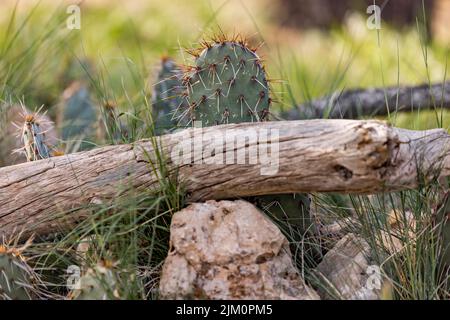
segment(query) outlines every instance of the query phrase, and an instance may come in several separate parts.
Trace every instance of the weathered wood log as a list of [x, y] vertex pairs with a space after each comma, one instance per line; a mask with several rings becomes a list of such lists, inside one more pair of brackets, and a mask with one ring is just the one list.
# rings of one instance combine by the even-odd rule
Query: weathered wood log
[[335, 93], [325, 97], [302, 104], [297, 107], [282, 114], [282, 118], [290, 120], [325, 118], [340, 119], [354, 119], [365, 116], [369, 117], [385, 115], [399, 111], [408, 112], [412, 112], [423, 109], [439, 110], [441, 108], [450, 109], [450, 82], [430, 85], [426, 84], [415, 86], [407, 86], [379, 88], [353, 89]]
[[[180, 183], [184, 184], [190, 202], [212, 199], [223, 199], [267, 194], [309, 192], [371, 193], [416, 187], [420, 181], [426, 181], [440, 175], [450, 175], [450, 142], [448, 133], [439, 129], [421, 132], [394, 128], [380, 121], [334, 120], [311, 120], [232, 124], [205, 128], [187, 129], [176, 133], [155, 138], [158, 143], [158, 150], [167, 160], [168, 175], [178, 177]], [[86, 210], [79, 210], [93, 203], [106, 202], [132, 191], [157, 188], [160, 174], [152, 171], [149, 161], [156, 161], [155, 147], [151, 140], [124, 145], [108, 146], [89, 151], [6, 167], [0, 169], [0, 236], [24, 229], [26, 233], [47, 234], [61, 229], [70, 228], [86, 214]], [[186, 152], [180, 157], [180, 147], [194, 149], [194, 158]]]

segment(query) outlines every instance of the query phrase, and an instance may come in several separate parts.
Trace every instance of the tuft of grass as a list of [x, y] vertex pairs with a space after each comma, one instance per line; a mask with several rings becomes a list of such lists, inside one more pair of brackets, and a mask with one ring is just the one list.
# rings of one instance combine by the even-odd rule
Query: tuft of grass
[[[448, 299], [450, 290], [449, 271], [442, 261], [442, 254], [448, 244], [443, 243], [440, 239], [438, 230], [444, 221], [436, 221], [436, 208], [442, 196], [448, 185], [441, 185], [436, 181], [426, 186], [422, 186], [418, 189], [392, 193], [385, 193], [369, 196], [356, 195], [346, 196], [340, 196], [342, 205], [337, 205], [333, 197], [326, 195], [315, 196], [316, 205], [325, 213], [330, 215], [329, 220], [334, 221], [339, 221], [344, 233], [351, 232], [359, 236], [370, 245], [369, 261], [380, 267], [382, 283], [390, 285], [392, 292], [390, 298], [402, 300]], [[320, 287], [327, 287], [323, 282], [314, 284]], [[332, 243], [338, 240], [332, 239]]]
[[[173, 213], [181, 209], [184, 205], [184, 193], [180, 184], [168, 175], [165, 159], [160, 151], [162, 147], [154, 136], [151, 141], [157, 155], [147, 157], [149, 173], [160, 177], [158, 185], [146, 190], [135, 190], [118, 197], [111, 203], [106, 204], [101, 203], [78, 209], [84, 211], [86, 218], [68, 233], [57, 233], [55, 239], [42, 239], [31, 247], [37, 257], [37, 265], [41, 266], [41, 277], [47, 281], [47, 286], [55, 296], [64, 297], [68, 296], [67, 281], [73, 268], [84, 272], [101, 261], [113, 261], [120, 272], [120, 280], [117, 284], [121, 299], [154, 299], [158, 297], [159, 276], [162, 264], [169, 250], [169, 233], [171, 217]], [[87, 253], [80, 252], [79, 246], [87, 243]], [[60, 213], [67, 217], [70, 212]], [[118, 189], [118, 195], [123, 193]]]

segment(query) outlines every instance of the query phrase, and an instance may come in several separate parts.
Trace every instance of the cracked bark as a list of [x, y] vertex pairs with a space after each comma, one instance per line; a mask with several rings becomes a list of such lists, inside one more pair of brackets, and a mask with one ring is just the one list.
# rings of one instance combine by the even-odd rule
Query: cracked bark
[[[200, 133], [202, 129], [190, 129], [156, 138], [159, 146], [158, 150], [167, 160], [168, 175], [183, 184], [188, 195], [188, 201], [193, 202], [211, 199], [225, 199], [259, 195], [310, 192], [372, 193], [415, 188], [419, 182], [450, 174], [450, 137], [444, 130], [412, 131], [391, 127], [379, 121], [337, 120], [309, 120], [235, 124], [203, 128], [203, 151], [213, 146], [212, 137], [224, 136], [225, 131], [229, 137], [240, 136], [253, 128], [257, 135], [264, 131], [278, 130], [279, 163], [278, 170], [271, 175], [262, 175], [261, 170], [268, 165], [259, 161], [250, 165], [246, 154], [246, 164], [208, 164], [204, 163], [228, 154], [216, 148], [215, 153], [204, 153], [202, 163], [191, 162], [178, 164], [174, 161], [173, 152], [180, 143], [190, 144], [195, 134]], [[69, 230], [80, 220], [86, 216], [86, 210], [79, 210], [93, 203], [106, 203], [133, 190], [155, 190], [159, 187], [158, 178], [162, 174], [152, 171], [149, 161], [156, 163], [156, 154], [151, 141], [147, 140], [130, 145], [108, 146], [85, 152], [0, 168], [0, 235], [10, 235], [23, 230], [25, 235], [33, 233], [43, 235], [59, 231]], [[229, 149], [239, 152], [266, 145], [248, 139], [242, 146], [234, 145]], [[268, 145], [274, 145], [277, 141], [275, 136], [269, 135]]]

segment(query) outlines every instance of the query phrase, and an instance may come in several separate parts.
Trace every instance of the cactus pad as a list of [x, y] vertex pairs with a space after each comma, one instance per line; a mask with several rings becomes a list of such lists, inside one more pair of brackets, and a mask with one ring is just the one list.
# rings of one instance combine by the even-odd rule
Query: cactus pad
[[118, 286], [118, 277], [111, 262], [106, 261], [102, 261], [92, 268], [89, 268], [85, 274], [78, 280], [78, 287], [69, 293], [69, 299], [82, 300], [105, 300], [120, 299], [119, 293], [117, 288]]
[[183, 82], [188, 91], [185, 95], [189, 106], [190, 121], [202, 121], [203, 126], [209, 126], [219, 124], [261, 121], [266, 119], [271, 101], [269, 94], [269, 87], [264, 68], [260, 59], [254, 50], [249, 48], [244, 41], [222, 40], [213, 40], [211, 43], [205, 42], [202, 48], [192, 55], [196, 56], [195, 63], [184, 77]]
[[[91, 139], [94, 137], [97, 124], [97, 109], [90, 97], [90, 93], [87, 86], [80, 82], [74, 82], [64, 91], [62, 100], [59, 106], [58, 122], [61, 128], [61, 136], [63, 140], [70, 145], [78, 143], [81, 140]], [[81, 150], [88, 149], [92, 145], [86, 142], [82, 142], [79, 148]]]
[[3, 245], [0, 245], [0, 300], [28, 300], [32, 299], [32, 288], [31, 284], [33, 276], [33, 271], [28, 265], [23, 257], [18, 250], [10, 249]]
[[157, 80], [153, 88], [152, 98], [153, 118], [155, 122], [156, 133], [163, 133], [169, 131], [179, 125], [183, 125], [182, 120], [179, 124], [179, 115], [188, 110], [188, 108], [182, 94], [185, 89], [182, 82], [182, 78], [183, 76], [181, 68], [170, 58], [164, 57], [161, 61], [161, 65], [158, 73]]

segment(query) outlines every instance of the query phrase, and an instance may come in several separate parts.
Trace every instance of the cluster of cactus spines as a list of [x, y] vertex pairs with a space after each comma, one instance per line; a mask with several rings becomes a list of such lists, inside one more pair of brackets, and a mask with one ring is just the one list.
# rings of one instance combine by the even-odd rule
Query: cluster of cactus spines
[[30, 300], [37, 295], [36, 291], [33, 284], [37, 278], [31, 267], [27, 263], [22, 253], [28, 244], [20, 248], [10, 247], [6, 244], [0, 244], [0, 300]]
[[156, 81], [153, 87], [152, 98], [152, 111], [156, 134], [167, 132], [177, 126], [186, 125], [183, 122], [183, 117], [180, 117], [183, 113], [188, 110], [185, 99], [183, 97], [183, 93], [185, 90], [182, 80], [183, 76], [183, 72], [180, 66], [172, 59], [168, 57], [163, 57], [161, 60]]
[[203, 126], [231, 123], [262, 121], [267, 119], [271, 100], [269, 93], [269, 85], [264, 67], [261, 60], [257, 54], [256, 49], [252, 49], [248, 46], [246, 41], [239, 37], [229, 40], [222, 36], [210, 41], [203, 41], [200, 49], [189, 51], [195, 58], [195, 64], [189, 68], [183, 79], [183, 84], [186, 88], [185, 98], [189, 107], [185, 114], [180, 115], [181, 118], [188, 116], [190, 121], [202, 121]]
[[81, 277], [76, 285], [76, 289], [70, 292], [68, 298], [75, 300], [113, 300], [121, 298], [119, 291], [119, 280], [117, 271], [115, 269], [115, 263], [108, 260], [102, 260], [93, 267], [88, 269]]

